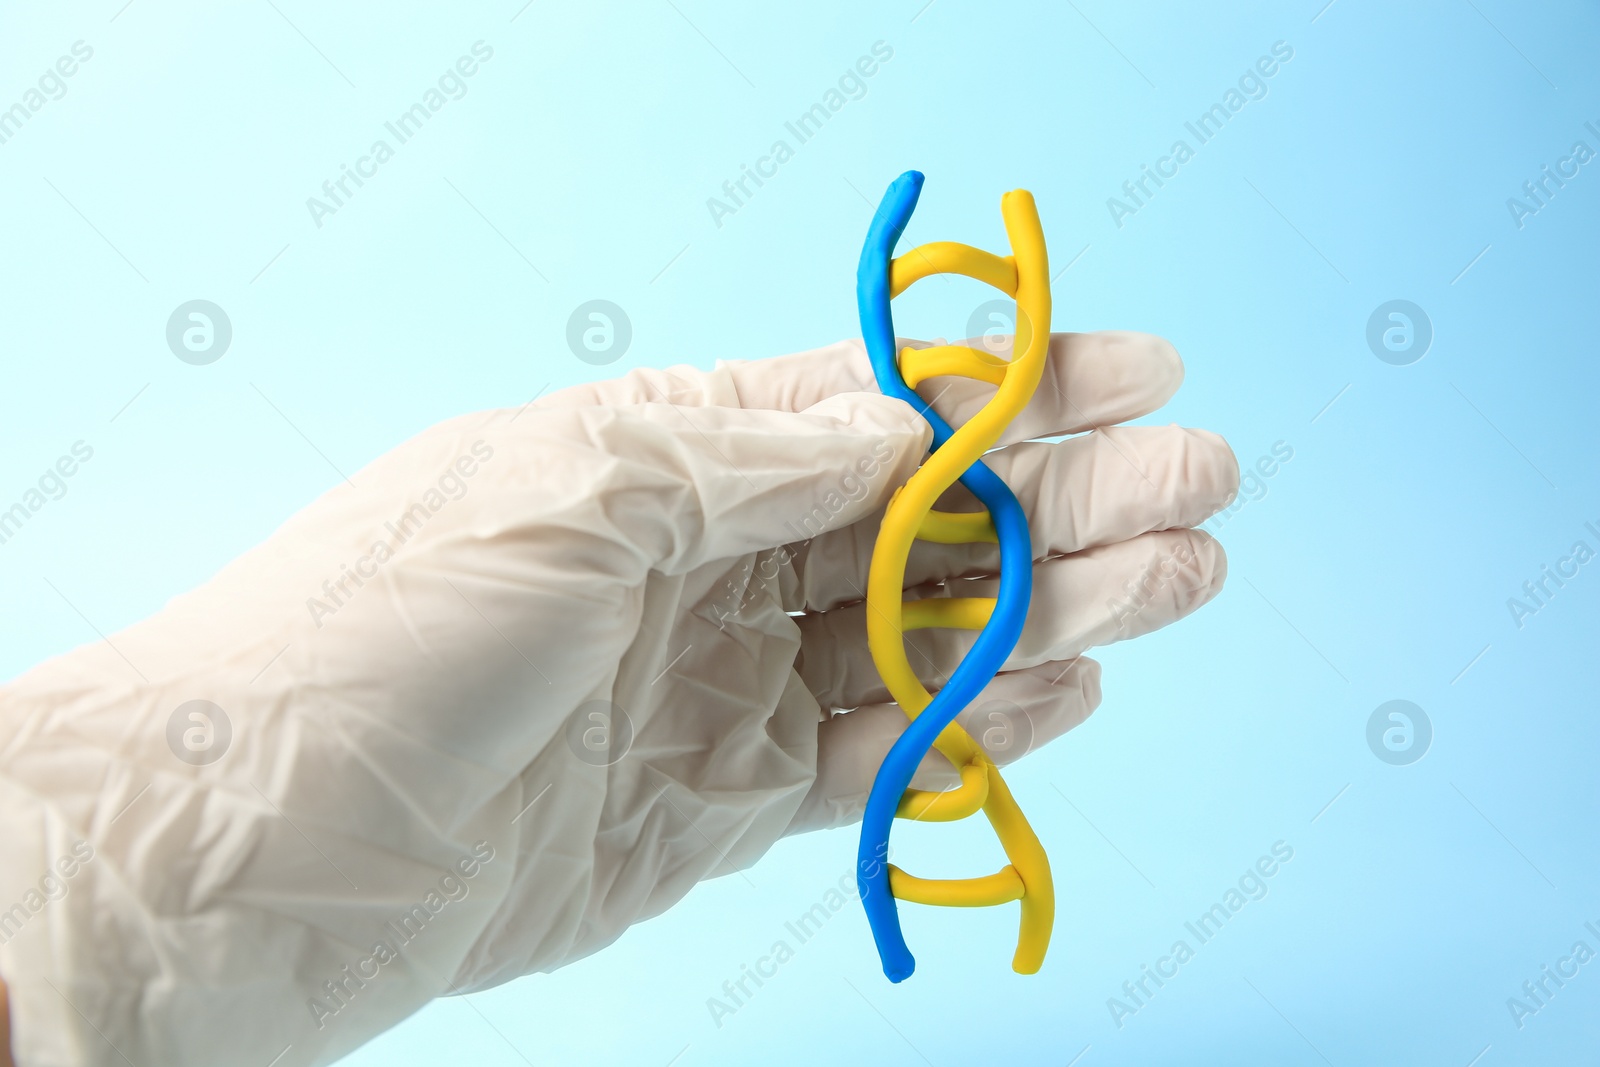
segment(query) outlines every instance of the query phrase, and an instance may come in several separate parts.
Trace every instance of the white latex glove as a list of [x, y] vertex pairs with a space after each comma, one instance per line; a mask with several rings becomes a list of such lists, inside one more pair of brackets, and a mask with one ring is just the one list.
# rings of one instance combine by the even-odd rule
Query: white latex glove
[[[437, 997], [553, 969], [611, 943], [628, 925], [667, 909], [700, 880], [752, 864], [783, 834], [858, 819], [879, 760], [905, 723], [871, 667], [859, 600], [883, 502], [915, 469], [931, 438], [915, 412], [878, 394], [859, 341], [778, 359], [634, 373], [517, 408], [466, 415], [430, 428], [322, 496], [259, 546], [149, 620], [44, 664], [0, 689], [0, 910], [0, 974], [10, 984], [17, 1063], [23, 1067], [327, 1064]], [[990, 460], [1029, 510], [1037, 562], [1029, 623], [1013, 659], [966, 720], [1002, 763], [1080, 723], [1100, 701], [1099, 669], [1083, 650], [1162, 627], [1213, 597], [1225, 576], [1222, 550], [1195, 526], [1232, 498], [1239, 474], [1221, 438], [1175, 427], [1115, 427], [1162, 405], [1182, 379], [1172, 347], [1142, 334], [1055, 336], [1043, 386]], [[922, 596], [944, 594], [942, 583], [993, 573], [996, 547], [919, 545], [907, 575]], [[930, 688], [950, 673], [973, 637], [965, 631], [920, 631], [911, 642]], [[959, 427], [992, 387], [938, 378], [923, 387]], [[949, 779], [935, 756], [920, 785]], [[1038, 436], [1083, 433], [1062, 443], [1019, 443]], [[957, 488], [946, 506], [975, 507]]]

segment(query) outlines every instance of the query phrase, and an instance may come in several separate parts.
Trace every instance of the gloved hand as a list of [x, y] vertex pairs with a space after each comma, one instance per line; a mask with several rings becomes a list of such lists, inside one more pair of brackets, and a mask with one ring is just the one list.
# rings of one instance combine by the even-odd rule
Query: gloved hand
[[[909, 407], [878, 395], [862, 345], [850, 342], [779, 359], [636, 372], [517, 408], [466, 415], [430, 428], [334, 488], [204, 585], [140, 624], [42, 665], [0, 690], [0, 909], [24, 901], [10, 928], [0, 911], [0, 973], [10, 986], [17, 1058], [22, 1067], [74, 1064], [324, 1064], [440, 995], [478, 989], [583, 957], [680, 899], [697, 881], [752, 864], [783, 834], [857, 820], [879, 761], [903, 725], [867, 655], [861, 598], [879, 514], [929, 446], [928, 427]], [[1100, 702], [1099, 668], [1083, 650], [1153, 630], [1191, 612], [1221, 588], [1226, 562], [1215, 541], [1193, 529], [1236, 493], [1237, 464], [1220, 437], [1174, 427], [1117, 427], [1164, 404], [1183, 377], [1173, 348], [1143, 334], [1055, 335], [1042, 387], [990, 460], [1028, 509], [1037, 561], [1029, 623], [1010, 663], [965, 721], [1001, 764], [1079, 724]], [[920, 544], [909, 565], [916, 595], [984, 595], [996, 546]], [[925, 684], [936, 689], [973, 639], [969, 631], [917, 631], [910, 639]], [[921, 389], [959, 427], [993, 387], [935, 378]], [[917, 785], [955, 781], [934, 755]], [[992, 729], [992, 701], [1005, 701], [1008, 729]], [[940, 507], [975, 509], [959, 486]]]

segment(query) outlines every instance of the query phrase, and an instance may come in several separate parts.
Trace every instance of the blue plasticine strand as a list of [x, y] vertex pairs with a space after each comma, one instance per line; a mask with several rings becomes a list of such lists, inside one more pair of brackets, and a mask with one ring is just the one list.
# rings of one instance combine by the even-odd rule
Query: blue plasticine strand
[[[919, 764], [945, 726], [976, 697], [1003, 666], [1020, 637], [1031, 597], [1032, 553], [1026, 517], [1013, 492], [980, 460], [959, 479], [988, 509], [997, 532], [1002, 557], [996, 607], [968, 654], [921, 714], [911, 720], [880, 766], [866, 805], [858, 851], [858, 888], [887, 978], [897, 983], [913, 974], [915, 962], [901, 931], [896, 902], [889, 889], [887, 861], [889, 838], [898, 804]], [[911, 404], [932, 426], [934, 451], [955, 433], [951, 426], [907, 385], [899, 371], [890, 300], [890, 259], [916, 205], [924, 179], [922, 173], [909, 170], [890, 185], [870, 226], [858, 269], [857, 298], [864, 341], [881, 391]]]

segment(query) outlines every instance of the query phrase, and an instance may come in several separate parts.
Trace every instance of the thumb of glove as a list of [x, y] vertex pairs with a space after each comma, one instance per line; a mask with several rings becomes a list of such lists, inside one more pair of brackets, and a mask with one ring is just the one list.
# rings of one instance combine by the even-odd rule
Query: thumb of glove
[[607, 450], [631, 467], [645, 461], [657, 468], [643, 483], [659, 491], [642, 493], [635, 537], [662, 573], [681, 574], [711, 560], [727, 559], [812, 537], [824, 530], [851, 524], [874, 512], [917, 469], [931, 441], [931, 427], [911, 406], [876, 392], [837, 393], [800, 412], [754, 409], [647, 404], [631, 407], [624, 440], [614, 441]]

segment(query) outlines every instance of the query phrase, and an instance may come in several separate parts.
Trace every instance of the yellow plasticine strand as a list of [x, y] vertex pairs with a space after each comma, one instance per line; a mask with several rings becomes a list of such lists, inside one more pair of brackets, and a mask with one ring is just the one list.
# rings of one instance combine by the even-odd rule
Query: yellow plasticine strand
[[978, 812], [987, 800], [989, 789], [987, 761], [976, 759], [961, 767], [961, 785], [954, 789], [938, 793], [910, 788], [903, 794], [896, 813], [896, 817], [917, 821], [935, 822], [958, 821]]
[[[981, 598], [940, 598], [902, 603], [907, 555], [916, 538], [949, 543], [995, 539], [992, 519], [935, 512], [932, 506], [999, 437], [1028, 404], [1041, 379], [1048, 350], [1051, 306], [1046, 248], [1033, 197], [1021, 189], [1002, 197], [1002, 213], [1014, 254], [1004, 258], [951, 241], [923, 245], [890, 261], [890, 293], [895, 296], [917, 280], [941, 273], [964, 275], [987, 283], [1017, 300], [1017, 323], [1012, 360], [1002, 361], [961, 345], [900, 353], [908, 383], [939, 374], [957, 374], [997, 385], [995, 395], [939, 448], [894, 496], [885, 515], [869, 571], [867, 627], [871, 654], [888, 690], [910, 718], [915, 719], [933, 699], [907, 661], [903, 632], [923, 626], [982, 628], [995, 602]], [[963, 772], [963, 787], [948, 793], [905, 792], [896, 815], [939, 822], [982, 808], [1011, 862], [999, 874], [953, 882], [922, 880], [890, 865], [890, 888], [895, 897], [922, 903], [952, 906], [981, 906], [1020, 900], [1019, 936], [1012, 969], [1025, 974], [1037, 972], [1048, 949], [1055, 909], [1052, 877], [1046, 853], [996, 768], [960, 726], [952, 721], [940, 734], [935, 746]]]

